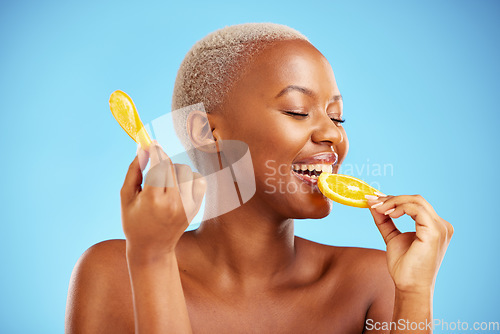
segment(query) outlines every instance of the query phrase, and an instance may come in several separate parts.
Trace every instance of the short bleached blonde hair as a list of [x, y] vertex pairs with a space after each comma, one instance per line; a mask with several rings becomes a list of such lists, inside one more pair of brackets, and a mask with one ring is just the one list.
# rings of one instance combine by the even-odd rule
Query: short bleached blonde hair
[[285, 25], [270, 23], [247, 23], [225, 27], [211, 33], [196, 43], [186, 55], [179, 68], [174, 86], [172, 101], [172, 114], [175, 130], [180, 140], [192, 158], [193, 147], [186, 130], [186, 121], [192, 106], [202, 103], [207, 113], [217, 111], [224, 102], [227, 94], [244, 70], [245, 65], [256, 55], [272, 42], [297, 39], [309, 41], [303, 34]]

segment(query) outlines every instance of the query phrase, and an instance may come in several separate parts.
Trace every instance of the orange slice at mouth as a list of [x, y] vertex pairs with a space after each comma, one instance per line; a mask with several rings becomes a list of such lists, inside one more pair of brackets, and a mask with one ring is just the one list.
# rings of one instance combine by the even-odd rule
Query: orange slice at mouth
[[365, 195], [372, 195], [377, 196], [381, 194], [378, 190], [374, 188], [365, 182], [352, 176], [339, 174], [332, 174], [323, 172], [320, 175], [317, 182], [319, 190], [327, 197], [338, 203], [350, 206], [362, 208], [368, 208], [367, 200], [366, 200]]

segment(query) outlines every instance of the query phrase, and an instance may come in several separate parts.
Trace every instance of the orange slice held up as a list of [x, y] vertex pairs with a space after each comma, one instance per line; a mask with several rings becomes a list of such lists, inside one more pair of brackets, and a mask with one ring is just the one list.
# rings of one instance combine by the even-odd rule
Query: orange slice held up
[[151, 140], [139, 116], [135, 106], [132, 100], [124, 91], [116, 90], [111, 95], [109, 101], [110, 108], [113, 115], [120, 125], [136, 143], [139, 143], [144, 150], [148, 150], [151, 143]]
[[362, 208], [368, 208], [367, 200], [364, 195], [371, 195], [378, 196], [383, 195], [382, 193], [365, 182], [352, 176], [339, 174], [333, 174], [322, 172], [318, 178], [317, 184], [320, 191], [327, 197], [338, 203], [350, 206]]

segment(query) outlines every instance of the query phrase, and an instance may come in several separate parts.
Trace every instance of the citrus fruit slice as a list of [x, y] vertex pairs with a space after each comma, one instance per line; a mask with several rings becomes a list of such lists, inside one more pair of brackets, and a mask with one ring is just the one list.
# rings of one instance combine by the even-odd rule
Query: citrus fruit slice
[[367, 201], [364, 195], [374, 195], [376, 196], [381, 194], [378, 190], [372, 187], [364, 181], [348, 175], [337, 174], [333, 174], [322, 172], [318, 178], [317, 182], [319, 190], [327, 197], [338, 203], [350, 206], [364, 208], [368, 208]]
[[143, 149], [147, 150], [151, 143], [151, 139], [146, 131], [142, 122], [140, 119], [135, 106], [132, 100], [124, 91], [116, 90], [111, 95], [109, 101], [110, 108], [113, 115], [120, 125], [129, 135], [135, 142], [140, 144]]

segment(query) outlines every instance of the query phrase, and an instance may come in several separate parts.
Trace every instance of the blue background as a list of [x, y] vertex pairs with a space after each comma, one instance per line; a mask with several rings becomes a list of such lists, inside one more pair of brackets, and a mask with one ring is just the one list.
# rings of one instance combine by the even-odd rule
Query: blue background
[[[191, 45], [210, 32], [227, 25], [248, 22], [275, 22], [289, 25], [304, 33], [331, 62], [344, 102], [346, 126], [351, 146], [346, 165], [354, 166], [351, 174], [380, 185], [384, 192], [392, 194], [422, 194], [440, 215], [455, 226], [455, 234], [438, 276], [434, 305], [434, 317], [448, 321], [500, 321], [499, 256], [499, 220], [495, 211], [499, 204], [498, 146], [499, 142], [500, 1], [341, 1], [307, 3], [303, 1], [199, 2], [174, 3], [165, 1], [136, 3], [121, 1], [1, 1], [0, 3], [0, 89], [2, 174], [0, 224], [0, 333], [62, 333], [68, 284], [72, 269], [79, 256], [92, 244], [111, 238], [123, 238], [120, 219], [119, 191], [128, 165], [135, 155], [136, 146], [113, 119], [108, 106], [109, 94], [118, 88], [133, 96], [144, 123], [148, 123], [169, 112], [173, 85], [178, 66]], [[336, 205], [332, 214], [323, 220], [296, 222], [297, 235], [328, 244], [385, 248], [368, 211]], [[412, 228], [411, 219], [401, 218], [398, 224], [404, 231]], [[380, 176], [374, 171], [377, 165], [393, 166]], [[173, 143], [167, 149], [180, 151]]]

